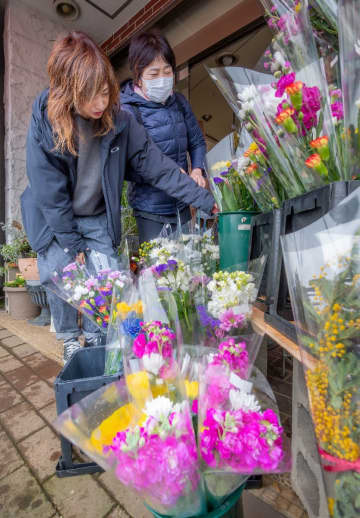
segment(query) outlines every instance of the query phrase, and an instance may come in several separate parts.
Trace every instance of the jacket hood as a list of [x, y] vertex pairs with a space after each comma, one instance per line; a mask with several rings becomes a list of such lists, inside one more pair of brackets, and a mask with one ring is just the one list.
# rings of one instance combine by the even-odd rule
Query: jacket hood
[[[121, 104], [128, 104], [140, 106], [145, 106], [149, 108], [161, 108], [164, 106], [163, 104], [154, 102], [146, 99], [134, 91], [134, 86], [132, 80], [127, 80], [129, 81], [124, 82], [121, 89], [120, 100], [121, 98]], [[176, 100], [175, 95], [173, 94], [166, 100], [165, 106], [171, 106]]]

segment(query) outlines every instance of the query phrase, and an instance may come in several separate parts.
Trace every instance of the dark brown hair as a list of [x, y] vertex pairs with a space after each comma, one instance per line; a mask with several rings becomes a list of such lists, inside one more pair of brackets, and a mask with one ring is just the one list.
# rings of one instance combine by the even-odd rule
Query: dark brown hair
[[99, 122], [97, 136], [106, 135], [114, 126], [113, 115], [117, 106], [119, 93], [118, 84], [109, 59], [90, 37], [81, 32], [73, 31], [55, 41], [48, 62], [48, 72], [50, 80], [50, 86], [48, 104], [48, 116], [53, 129], [56, 150], [63, 152], [67, 150], [76, 156], [74, 116], [74, 112], [79, 112], [84, 104], [92, 100], [107, 83], [109, 90], [109, 104]]
[[174, 53], [167, 39], [159, 33], [155, 32], [145, 32], [133, 37], [130, 42], [128, 59], [130, 69], [133, 75], [134, 83], [138, 85], [138, 83], [143, 71], [156, 57], [161, 56], [172, 68], [173, 72], [175, 72], [176, 66], [176, 61]]

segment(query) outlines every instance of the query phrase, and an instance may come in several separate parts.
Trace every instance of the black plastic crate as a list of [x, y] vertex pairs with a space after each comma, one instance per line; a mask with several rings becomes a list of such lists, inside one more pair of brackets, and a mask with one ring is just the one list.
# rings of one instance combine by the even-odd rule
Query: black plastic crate
[[[115, 375], [108, 376], [104, 376], [105, 358], [106, 347], [95, 346], [80, 349], [76, 352], [67, 363], [57, 377], [54, 383], [57, 411], [58, 415], [91, 393], [95, 391], [104, 385], [114, 382], [121, 378], [122, 374], [121, 372]], [[104, 470], [94, 462], [74, 462], [72, 444], [62, 436], [60, 437], [62, 454], [56, 468], [56, 472], [59, 477], [63, 477], [93, 473]]]
[[277, 266], [280, 240], [281, 210], [273, 210], [273, 211], [256, 216], [252, 219], [250, 235], [249, 260], [250, 261], [263, 255], [267, 256], [267, 259], [261, 283], [259, 289], [256, 305], [266, 312], [269, 310], [270, 305], [273, 301], [274, 285], [274, 268]]
[[[333, 183], [300, 196], [285, 201], [282, 208], [281, 212], [280, 235], [285, 235], [301, 229], [312, 223], [320, 218], [346, 198], [352, 192], [360, 185], [360, 181], [344, 181]], [[292, 340], [296, 341], [296, 330], [293, 322], [294, 318], [291, 306], [289, 291], [281, 248], [280, 239], [278, 244], [274, 243], [277, 252], [277, 258], [275, 261], [276, 253], [273, 255], [274, 263], [272, 272], [273, 280], [273, 293], [272, 300], [269, 307], [269, 311], [265, 316], [265, 320]]]

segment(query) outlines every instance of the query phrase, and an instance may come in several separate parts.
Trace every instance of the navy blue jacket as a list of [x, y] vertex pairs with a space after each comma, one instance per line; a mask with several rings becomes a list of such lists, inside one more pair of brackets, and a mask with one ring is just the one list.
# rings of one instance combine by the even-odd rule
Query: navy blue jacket
[[[170, 96], [165, 104], [157, 103], [146, 99], [134, 92], [133, 84], [130, 80], [123, 86], [121, 94], [121, 104], [123, 109], [131, 112], [136, 116], [136, 108], [140, 114], [143, 125], [150, 136], [159, 149], [186, 171], [188, 171], [187, 152], [189, 152], [192, 168], [203, 168], [206, 151], [206, 145], [201, 130], [188, 102], [181, 94], [177, 93]], [[166, 192], [160, 190], [152, 185], [144, 183], [134, 183], [129, 193], [129, 200], [132, 208], [156, 214], [175, 214], [177, 209], [182, 209], [187, 205], [169, 196]]]
[[[34, 101], [27, 141], [27, 171], [29, 185], [21, 196], [23, 224], [32, 248], [38, 252], [44, 251], [55, 237], [60, 245], [74, 254], [85, 249], [82, 236], [78, 231], [72, 208], [72, 196], [76, 182], [77, 158], [68, 152], [62, 153], [54, 151], [53, 133], [47, 114], [48, 91], [46, 90]], [[140, 183], [145, 182], [186, 203], [210, 213], [214, 204], [214, 198], [209, 192], [201, 188], [190, 178], [179, 171], [179, 167], [169, 158], [159, 151], [144, 129], [129, 113], [118, 110], [114, 117], [115, 128], [101, 139], [101, 155], [102, 187], [105, 201], [108, 224], [107, 230], [114, 247], [119, 245], [121, 238], [121, 196], [124, 179]]]

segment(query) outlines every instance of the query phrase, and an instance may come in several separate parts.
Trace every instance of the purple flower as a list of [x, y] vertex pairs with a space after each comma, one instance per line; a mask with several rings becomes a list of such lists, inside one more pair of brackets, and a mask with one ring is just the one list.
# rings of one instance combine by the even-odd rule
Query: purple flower
[[77, 270], [79, 266], [77, 262], [74, 262], [69, 264], [63, 268], [63, 272], [68, 272], [75, 271]]
[[168, 268], [168, 264], [164, 263], [166, 264], [161, 264], [155, 267], [155, 270], [158, 275], [160, 275], [164, 273]]
[[170, 259], [167, 262], [167, 264], [169, 268], [169, 270], [173, 271], [174, 270], [176, 269], [178, 264], [176, 260]]
[[226, 171], [222, 171], [220, 174], [221, 176], [225, 176], [229, 174], [229, 170], [224, 170]]
[[215, 184], [220, 184], [224, 182], [224, 180], [222, 178], [218, 177], [214, 177], [213, 180]]
[[302, 121], [306, 129], [309, 130], [317, 125], [317, 113], [321, 107], [321, 96], [320, 91], [318, 87], [308, 87], [304, 86], [302, 91], [303, 99], [303, 104], [301, 110], [304, 116]]

